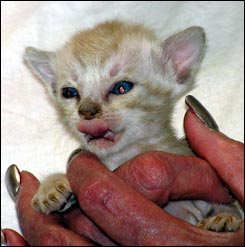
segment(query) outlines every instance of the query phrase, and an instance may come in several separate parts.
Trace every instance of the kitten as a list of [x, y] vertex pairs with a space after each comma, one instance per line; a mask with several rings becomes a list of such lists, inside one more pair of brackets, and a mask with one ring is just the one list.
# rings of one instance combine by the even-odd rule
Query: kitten
[[[136, 155], [148, 150], [162, 150], [172, 153], [188, 155], [193, 155], [187, 144], [177, 139], [171, 126], [171, 114], [178, 98], [193, 87], [195, 73], [204, 53], [205, 45], [205, 35], [202, 27], [191, 27], [170, 37], [163, 42], [159, 40], [152, 31], [139, 24], [131, 24], [118, 21], [112, 21], [99, 24], [93, 28], [78, 33], [57, 52], [42, 51], [34, 48], [28, 47], [25, 54], [25, 59], [32, 70], [44, 83], [50, 95], [56, 103], [58, 109], [65, 123], [81, 143], [81, 148], [95, 153], [108, 168], [113, 170]], [[64, 174], [55, 174], [47, 179], [40, 187], [32, 201], [33, 208], [47, 214], [53, 211], [61, 210], [63, 206], [70, 207], [68, 201], [73, 201], [70, 185]], [[178, 202], [171, 202], [164, 208], [170, 213], [191, 223], [196, 224], [206, 217], [208, 213], [215, 206], [203, 201], [182, 201]], [[219, 232], [224, 225], [215, 223], [215, 216], [208, 229], [216, 228]], [[230, 230], [237, 230], [238, 220], [233, 216], [234, 223]], [[233, 215], [239, 217], [234, 210]]]

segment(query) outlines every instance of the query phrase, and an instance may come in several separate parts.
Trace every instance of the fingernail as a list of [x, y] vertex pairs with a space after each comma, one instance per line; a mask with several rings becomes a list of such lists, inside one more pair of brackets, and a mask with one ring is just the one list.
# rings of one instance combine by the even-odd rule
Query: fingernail
[[75, 155], [76, 155], [82, 151], [82, 149], [75, 149], [70, 155], [68, 159], [68, 162], [66, 163], [69, 163]]
[[218, 126], [216, 122], [212, 116], [208, 111], [196, 98], [191, 95], [187, 95], [185, 99], [185, 102], [187, 105], [201, 121], [206, 124], [209, 128], [214, 130], [219, 131], [219, 130]]
[[1, 246], [8, 246], [7, 243], [6, 239], [2, 231], [2, 228], [1, 231]]
[[15, 202], [17, 197], [20, 185], [20, 172], [17, 166], [13, 164], [7, 169], [5, 177], [5, 181], [6, 183], [7, 189], [10, 195], [13, 199]]

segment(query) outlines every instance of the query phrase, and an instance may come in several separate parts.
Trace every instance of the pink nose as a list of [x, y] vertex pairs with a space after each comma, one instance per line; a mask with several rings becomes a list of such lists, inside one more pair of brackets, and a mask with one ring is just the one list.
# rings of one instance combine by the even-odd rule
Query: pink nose
[[104, 133], [109, 129], [107, 122], [101, 119], [95, 118], [94, 119], [88, 120], [81, 119], [77, 126], [77, 128], [80, 132], [91, 135], [95, 137], [101, 136]]

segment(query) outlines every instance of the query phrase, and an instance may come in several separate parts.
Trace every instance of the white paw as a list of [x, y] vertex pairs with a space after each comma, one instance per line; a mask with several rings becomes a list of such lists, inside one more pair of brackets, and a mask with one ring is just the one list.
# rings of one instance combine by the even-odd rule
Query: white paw
[[65, 210], [71, 206], [75, 202], [75, 198], [74, 194], [73, 194], [69, 183], [65, 175], [63, 174], [56, 174], [49, 177], [39, 186], [38, 190], [34, 196], [32, 200], [32, 206], [34, 210], [47, 214], [57, 211], [61, 212]]

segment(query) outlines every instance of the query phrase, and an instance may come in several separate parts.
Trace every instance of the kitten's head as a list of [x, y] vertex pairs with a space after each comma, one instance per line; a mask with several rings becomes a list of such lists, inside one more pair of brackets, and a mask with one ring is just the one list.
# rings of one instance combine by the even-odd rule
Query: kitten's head
[[169, 121], [173, 106], [177, 98], [187, 92], [193, 84], [193, 76], [202, 57], [205, 41], [203, 29], [199, 27], [191, 27], [172, 36], [163, 42], [157, 39], [151, 31], [138, 24], [129, 24], [117, 21], [113, 21], [100, 24], [93, 28], [78, 33], [61, 49], [56, 52], [43, 51], [33, 48], [26, 48], [25, 59], [32, 69], [45, 84], [51, 97], [55, 100], [63, 119], [84, 146], [86, 148], [101, 157], [120, 152], [135, 144], [144, 144], [166, 136], [165, 132], [169, 127]]

